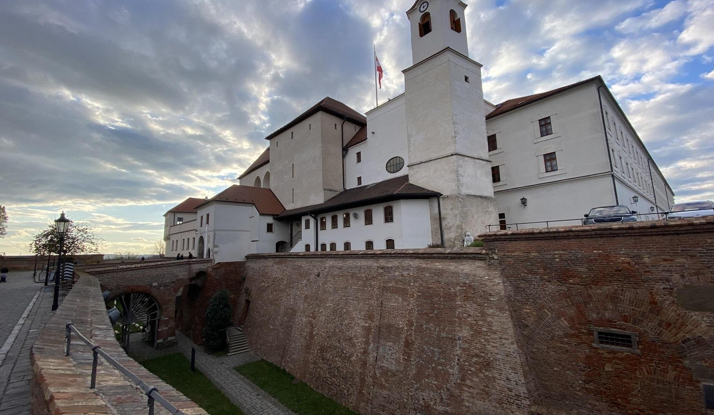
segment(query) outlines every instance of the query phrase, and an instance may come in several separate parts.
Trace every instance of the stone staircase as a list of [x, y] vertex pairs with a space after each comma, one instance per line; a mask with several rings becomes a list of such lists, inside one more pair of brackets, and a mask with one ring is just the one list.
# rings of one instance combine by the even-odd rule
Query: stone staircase
[[246, 353], [250, 351], [246, 336], [243, 331], [243, 326], [235, 328], [233, 327], [228, 328], [226, 332], [228, 344], [228, 356]]

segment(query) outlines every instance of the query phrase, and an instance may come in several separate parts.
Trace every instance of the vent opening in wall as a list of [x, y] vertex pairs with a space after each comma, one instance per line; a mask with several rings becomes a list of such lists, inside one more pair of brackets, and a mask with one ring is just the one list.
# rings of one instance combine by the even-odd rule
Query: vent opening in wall
[[594, 346], [601, 348], [603, 348], [624, 351], [637, 351], [637, 334], [613, 329], [594, 329]]
[[470, 79], [469, 76], [465, 76], [464, 79], [466, 83], [470, 83]]

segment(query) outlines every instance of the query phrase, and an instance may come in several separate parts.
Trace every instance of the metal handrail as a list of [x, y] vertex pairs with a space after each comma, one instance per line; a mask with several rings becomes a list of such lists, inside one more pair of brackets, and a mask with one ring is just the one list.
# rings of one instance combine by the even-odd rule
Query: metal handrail
[[100, 355], [115, 368], [127, 377], [138, 386], [139, 386], [148, 398], [149, 415], [154, 415], [154, 405], [155, 401], [159, 403], [172, 414], [179, 415], [185, 414], [160, 395], [157, 388], [147, 384], [108, 354], [101, 349], [101, 347], [94, 344], [80, 333], [75, 326], [71, 322], [66, 325], [66, 356], [70, 356], [71, 348], [71, 335], [73, 331], [80, 340], [90, 347], [93, 352], [92, 374], [91, 375], [90, 389], [96, 388], [96, 380], [98, 357]]
[[[550, 228], [550, 224], [566, 222], [580, 222], [580, 225], [584, 225], [586, 218], [575, 218], [571, 219], [548, 220], [529, 222], [508, 223], [502, 224], [495, 224], [487, 225], [490, 233], [494, 227], [497, 230], [502, 230], [501, 227], [506, 225], [508, 231], [511, 227], [515, 226], [516, 230], [519, 230], [519, 226], [527, 225], [544, 224], [546, 228]], [[673, 212], [658, 211], [660, 212], [638, 213], [634, 215], [637, 216], [639, 221], [642, 221], [642, 217], [658, 216], [658, 220], [662, 220], [669, 221], [668, 215]]]

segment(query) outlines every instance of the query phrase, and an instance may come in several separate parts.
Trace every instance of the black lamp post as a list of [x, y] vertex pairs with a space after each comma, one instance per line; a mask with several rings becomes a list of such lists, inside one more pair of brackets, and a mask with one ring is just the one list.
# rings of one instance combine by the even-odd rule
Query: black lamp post
[[52, 308], [53, 311], [58, 309], [59, 303], [60, 277], [61, 267], [61, 261], [63, 248], [64, 238], [66, 233], [69, 228], [71, 221], [65, 217], [64, 211], [62, 212], [59, 219], [55, 220], [55, 224], [57, 232], [59, 236], [60, 242], [57, 267], [55, 271], [55, 281], [54, 296]]

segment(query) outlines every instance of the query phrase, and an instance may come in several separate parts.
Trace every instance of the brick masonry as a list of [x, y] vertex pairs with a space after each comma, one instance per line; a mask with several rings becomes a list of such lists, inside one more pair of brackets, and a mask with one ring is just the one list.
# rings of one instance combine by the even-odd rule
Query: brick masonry
[[[48, 256], [38, 256], [37, 259], [33, 256], [0, 256], [0, 268], [6, 267], [12, 271], [29, 270], [33, 270], [36, 266], [38, 273], [47, 264]], [[100, 264], [104, 262], [103, 258], [103, 254], [89, 254], [85, 255], [75, 255], [71, 257], [78, 262], [78, 265], [95, 264]], [[56, 264], [57, 258], [54, 254], [51, 259], [52, 267]]]
[[[526, 362], [529, 391], [534, 400], [534, 412], [545, 414], [712, 414], [704, 407], [703, 384], [714, 383], [714, 296], [699, 293], [711, 293], [714, 286], [714, 220], [647, 223], [625, 225], [497, 233], [484, 236], [486, 247], [501, 271], [511, 312], [517, 329], [518, 343]], [[593, 328], [609, 328], [637, 334], [638, 348], [636, 353], [610, 350], [594, 347]]]
[[[71, 321], [83, 334], [148, 384], [156, 387], [163, 396], [187, 415], [206, 415], [205, 411], [174, 389], [149, 372], [125, 354], [114, 338], [113, 330], [107, 317], [99, 282], [89, 275], [81, 278], [43, 329], [31, 350], [32, 376], [32, 415], [88, 414], [136, 414], [147, 413], [147, 398], [123, 375], [102, 359], [99, 363], [96, 390], [89, 389], [92, 360], [92, 350], [74, 338], [71, 357], [66, 357], [64, 352], [65, 324]], [[169, 414], [158, 404], [156, 408], [156, 414]]]
[[477, 250], [463, 251], [428, 250], [424, 251], [387, 251], [284, 254], [250, 256], [246, 264], [247, 281], [241, 304], [250, 300], [249, 314], [245, 326], [252, 352], [278, 365], [319, 391], [363, 414], [526, 414], [530, 405], [523, 368], [498, 268], [488, 264], [486, 255]]

